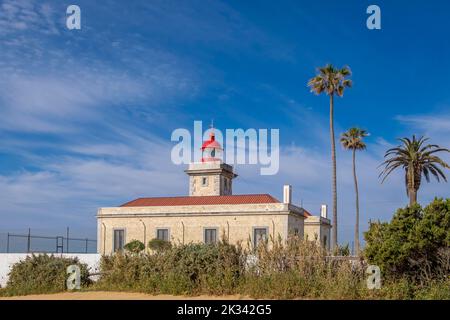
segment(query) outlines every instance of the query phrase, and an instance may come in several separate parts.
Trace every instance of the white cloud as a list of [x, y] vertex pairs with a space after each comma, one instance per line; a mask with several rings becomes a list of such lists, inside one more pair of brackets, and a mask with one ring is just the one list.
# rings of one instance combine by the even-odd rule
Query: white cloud
[[419, 129], [425, 132], [431, 132], [429, 133], [437, 132], [450, 133], [450, 115], [440, 114], [438, 115], [399, 115], [395, 118], [399, 121]]
[[42, 3], [38, 1], [26, 0], [4, 0], [0, 7], [0, 35], [7, 35], [17, 33], [17, 32], [32, 31], [45, 34], [58, 34], [59, 32], [55, 25], [56, 13], [52, 7], [47, 3]]
[[107, 50], [114, 31], [91, 32], [89, 25], [76, 35], [61, 31], [59, 15], [53, 3], [41, 3], [37, 1], [5, 1], [0, 12], [0, 39], [2, 46], [0, 53], [0, 113], [0, 130], [3, 135], [1, 151], [20, 160], [20, 164], [8, 172], [0, 175], [0, 199], [4, 202], [1, 228], [49, 227], [48, 229], [66, 225], [82, 227], [91, 234], [95, 234], [95, 212], [99, 206], [119, 204], [138, 196], [160, 194], [164, 191], [179, 195], [185, 188], [178, 182], [185, 177], [182, 171], [174, 170], [170, 163], [170, 151], [169, 138], [164, 145], [156, 135], [148, 133], [154, 123], [162, 127], [167, 118], [160, 114], [170, 113], [170, 106], [181, 97], [189, 98], [196, 94], [200, 85], [196, 72], [188, 59], [178, 57], [165, 50], [135, 39], [136, 35], [128, 35], [126, 43], [115, 41], [114, 48]]
[[[170, 161], [170, 149], [172, 145], [169, 140], [146, 134], [140, 131], [134, 132], [118, 128], [116, 140], [108, 142], [101, 141], [97, 143], [78, 141], [63, 147], [63, 152], [75, 153], [75, 156], [53, 157], [49, 156], [33, 161], [40, 164], [40, 172], [21, 171], [11, 175], [0, 177], [0, 194], [7, 213], [5, 217], [10, 226], [21, 226], [28, 220], [38, 225], [48, 218], [54, 223], [61, 225], [67, 224], [81, 226], [87, 230], [95, 227], [95, 210], [101, 206], [117, 205], [137, 197], [150, 196], [183, 195], [188, 193], [188, 183], [182, 166], [172, 165]], [[314, 214], [318, 214], [320, 204], [325, 203], [329, 204], [331, 218], [331, 198], [329, 146], [325, 141], [312, 147], [285, 146], [281, 148], [280, 161], [280, 172], [274, 176], [260, 176], [258, 166], [237, 166], [239, 176], [234, 183], [234, 193], [270, 193], [281, 199], [282, 185], [288, 183], [293, 185], [295, 202], [302, 205]], [[408, 202], [405, 192], [402, 172], [396, 172], [382, 185], [378, 176], [384, 151], [392, 145], [380, 138], [375, 138], [375, 142], [368, 142], [368, 151], [357, 153], [357, 164], [360, 192], [361, 216], [361, 230], [365, 230], [369, 219], [389, 220], [397, 208], [405, 206]], [[338, 147], [338, 182], [339, 224], [340, 238], [342, 242], [352, 242], [354, 223], [354, 190], [351, 166], [351, 154]], [[435, 196], [449, 197], [448, 189], [442, 184], [434, 183], [428, 184], [424, 183], [419, 193], [419, 199], [425, 204]], [[41, 221], [35, 221], [32, 217], [40, 217]]]
[[[247, 22], [228, 5], [217, 2], [206, 5], [199, 3], [200, 11], [193, 10], [183, 3], [140, 4], [148, 24], [142, 35], [132, 30], [121, 37], [115, 34], [114, 24], [124, 23], [130, 16], [126, 13], [117, 15], [113, 1], [99, 8], [106, 18], [115, 13], [114, 23], [87, 21], [80, 33], [66, 33], [54, 6], [36, 1], [4, 1], [0, 10], [0, 72], [2, 76], [0, 83], [0, 129], [3, 133], [50, 134], [56, 142], [38, 139], [28, 140], [29, 136], [4, 139], [0, 148], [3, 152], [21, 157], [30, 167], [0, 175], [0, 199], [2, 203], [2, 228], [23, 228], [29, 226], [79, 226], [95, 235], [95, 212], [98, 207], [116, 205], [137, 197], [186, 194], [188, 190], [187, 178], [181, 166], [173, 166], [170, 161], [170, 136], [162, 139], [153, 133], [150, 123], [176, 122], [167, 106], [179, 98], [189, 99], [202, 88], [203, 65], [191, 61], [188, 56], [177, 56], [155, 44], [156, 40], [149, 36], [154, 33], [185, 46], [195, 47], [213, 43], [214, 50], [237, 48], [236, 52], [260, 50], [266, 54], [277, 56], [279, 51], [289, 53]], [[295, 139], [296, 145], [281, 147], [279, 175], [273, 176], [259, 176], [259, 167], [241, 166], [237, 168], [240, 175], [234, 185], [235, 193], [270, 193], [280, 198], [283, 184], [290, 183], [294, 188], [294, 199], [316, 215], [321, 203], [331, 204], [330, 164], [327, 120], [293, 99], [280, 95], [284, 111], [294, 123], [300, 124]], [[358, 169], [361, 203], [361, 227], [365, 229], [368, 219], [389, 219], [395, 210], [407, 203], [401, 172], [396, 173], [382, 186], [377, 176], [384, 151], [392, 145], [379, 136], [369, 143], [367, 152], [358, 153]], [[339, 226], [342, 241], [351, 241], [354, 217], [354, 196], [350, 153], [338, 149], [338, 164]], [[446, 142], [450, 126], [447, 118], [426, 115], [422, 116], [399, 116], [398, 119], [413, 129], [421, 129]], [[435, 195], [449, 196], [448, 185], [424, 183], [418, 197], [425, 202]], [[243, 111], [233, 110], [235, 118], [250, 119]], [[135, 118], [133, 111], [152, 116]], [[343, 131], [336, 122], [336, 133]]]
[[[197, 93], [200, 86], [196, 70], [188, 59], [178, 57], [164, 49], [143, 41], [138, 34], [131, 32], [112, 42], [117, 37], [114, 30], [107, 29], [103, 26], [94, 30], [87, 14], [85, 27], [79, 32], [70, 32], [64, 28], [65, 7], [50, 2], [30, 1], [8, 1], [2, 2], [0, 13], [0, 39], [2, 46], [0, 53], [0, 112], [4, 115], [0, 119], [0, 129], [21, 132], [40, 132], [51, 133], [72, 132], [76, 130], [85, 131], [83, 124], [101, 122], [108, 113], [108, 121], [121, 111], [125, 112], [131, 109], [142, 114], [153, 115], [180, 97], [191, 97]], [[90, 8], [90, 4], [85, 3], [86, 9]], [[106, 4], [99, 9], [109, 8]]]
[[0, 120], [0, 128], [16, 131], [38, 131], [63, 132], [74, 128], [74, 123], [95, 118], [101, 118], [100, 111], [111, 112], [115, 108], [124, 103], [140, 103], [153, 99], [157, 99], [157, 94], [151, 91], [158, 91], [157, 84], [146, 83], [148, 88], [143, 83], [112, 70], [97, 75], [80, 70], [72, 75], [32, 75], [28, 76], [22, 75], [5, 76], [0, 83], [0, 109], [4, 115]]
[[[38, 172], [23, 170], [4, 176], [0, 176], [0, 200], [3, 204], [3, 210], [2, 219], [7, 222], [2, 226], [14, 229], [31, 225], [37, 228], [42, 228], [47, 225], [60, 226], [69, 225], [76, 228], [83, 228], [92, 233], [95, 228], [95, 216], [97, 208], [101, 206], [115, 206], [137, 197], [169, 194], [176, 195], [184, 194], [187, 189], [187, 179], [181, 169], [170, 163], [170, 145], [161, 143], [157, 138], [136, 138], [128, 141], [129, 147], [118, 146], [118, 152], [113, 155], [114, 145], [91, 145], [86, 149], [82, 145], [78, 147], [79, 151], [86, 150], [85, 154], [97, 154], [96, 150], [100, 150], [104, 157], [84, 158], [67, 156], [63, 157], [44, 157]], [[120, 148], [126, 151], [120, 153]]]

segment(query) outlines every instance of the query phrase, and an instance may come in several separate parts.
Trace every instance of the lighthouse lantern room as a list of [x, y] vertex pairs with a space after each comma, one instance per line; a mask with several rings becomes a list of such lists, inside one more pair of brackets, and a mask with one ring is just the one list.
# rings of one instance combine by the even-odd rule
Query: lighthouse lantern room
[[204, 141], [201, 148], [202, 153], [202, 157], [200, 162], [191, 163], [185, 172], [190, 176], [189, 193], [192, 196], [209, 196], [232, 195], [232, 180], [238, 175], [234, 173], [232, 166], [223, 162], [223, 150], [221, 145], [216, 139], [212, 125], [209, 140]]

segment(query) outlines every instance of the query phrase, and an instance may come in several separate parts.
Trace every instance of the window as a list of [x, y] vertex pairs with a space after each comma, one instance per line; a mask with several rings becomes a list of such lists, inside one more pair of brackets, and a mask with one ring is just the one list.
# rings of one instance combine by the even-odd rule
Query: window
[[207, 244], [211, 244], [216, 243], [217, 239], [217, 229], [213, 228], [206, 228], [208, 229], [204, 229], [204, 242]]
[[206, 177], [202, 177], [202, 186], [207, 186], [208, 184], [208, 178]]
[[113, 248], [114, 252], [116, 252], [122, 250], [124, 246], [124, 229], [117, 229], [113, 231]]
[[294, 236], [298, 236], [299, 234], [299, 229], [298, 228], [294, 228]]
[[265, 242], [267, 239], [267, 228], [254, 228], [254, 247], [256, 248], [261, 242]]
[[157, 239], [165, 241], [169, 241], [169, 229], [157, 229]]
[[325, 235], [323, 239], [323, 245], [326, 250], [327, 248], [327, 236]]

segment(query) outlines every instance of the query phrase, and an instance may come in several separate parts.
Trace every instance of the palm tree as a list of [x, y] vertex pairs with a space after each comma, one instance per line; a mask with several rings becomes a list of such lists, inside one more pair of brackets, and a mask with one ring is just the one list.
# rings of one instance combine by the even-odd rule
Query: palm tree
[[343, 147], [348, 150], [352, 150], [352, 156], [353, 174], [355, 190], [356, 200], [356, 211], [355, 232], [354, 236], [355, 250], [356, 255], [359, 255], [360, 244], [359, 241], [359, 197], [358, 184], [356, 172], [356, 150], [366, 150], [366, 145], [363, 141], [364, 137], [368, 136], [367, 130], [360, 129], [355, 127], [350, 129], [346, 132], [341, 135], [340, 141]]
[[440, 167], [446, 168], [450, 168], [448, 164], [436, 155], [437, 152], [450, 152], [450, 150], [434, 144], [424, 144], [430, 139], [421, 137], [417, 140], [414, 134], [412, 140], [404, 137], [398, 140], [403, 144], [394, 148], [388, 149], [384, 157], [385, 161], [380, 165], [385, 167], [379, 176], [383, 178], [382, 183], [396, 168], [403, 168], [405, 172], [405, 182], [406, 192], [410, 200], [410, 206], [417, 202], [417, 191], [419, 190], [423, 173], [427, 182], [430, 182], [430, 172], [440, 183], [440, 178], [447, 182], [446, 177]]
[[351, 80], [347, 79], [351, 74], [350, 69], [346, 66], [340, 69], [336, 68], [330, 64], [327, 65], [318, 69], [318, 74], [308, 81], [308, 85], [311, 89], [312, 92], [318, 95], [324, 93], [329, 96], [330, 102], [330, 131], [331, 147], [332, 169], [332, 182], [333, 204], [333, 229], [332, 240], [335, 247], [336, 248], [338, 244], [337, 231], [338, 226], [337, 215], [337, 193], [336, 170], [336, 156], [335, 145], [334, 122], [334, 96], [336, 95], [342, 98], [345, 88], [351, 87], [352, 83]]

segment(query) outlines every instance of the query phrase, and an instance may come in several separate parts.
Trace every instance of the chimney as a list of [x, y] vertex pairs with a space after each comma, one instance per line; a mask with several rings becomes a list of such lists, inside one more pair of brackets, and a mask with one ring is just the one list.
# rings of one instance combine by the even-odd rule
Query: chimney
[[292, 186], [290, 185], [284, 185], [283, 192], [283, 202], [286, 204], [291, 204], [292, 202]]
[[327, 218], [327, 205], [323, 204], [321, 206], [321, 211], [320, 209], [321, 215], [321, 217], [326, 218]]

